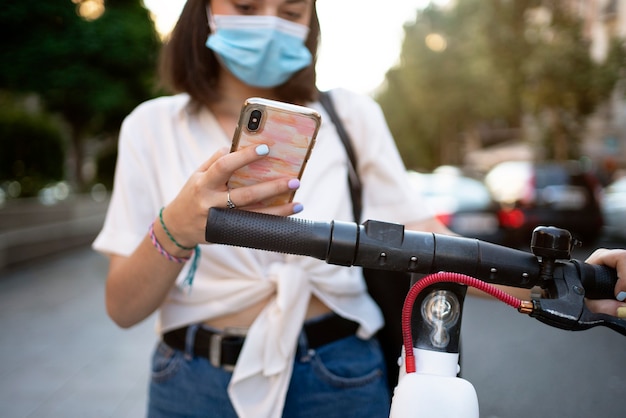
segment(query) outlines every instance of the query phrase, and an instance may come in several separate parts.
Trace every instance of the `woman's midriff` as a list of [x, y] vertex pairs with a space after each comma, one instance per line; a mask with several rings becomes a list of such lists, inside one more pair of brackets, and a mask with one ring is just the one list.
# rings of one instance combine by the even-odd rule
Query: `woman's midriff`
[[[253, 322], [269, 301], [269, 297], [268, 299], [260, 302], [240, 312], [205, 321], [205, 324], [214, 328], [221, 329], [228, 327], [246, 328], [250, 327]], [[312, 295], [309, 304], [307, 311], [306, 318], [307, 319], [322, 315], [331, 311], [323, 302], [319, 300], [316, 296]]]

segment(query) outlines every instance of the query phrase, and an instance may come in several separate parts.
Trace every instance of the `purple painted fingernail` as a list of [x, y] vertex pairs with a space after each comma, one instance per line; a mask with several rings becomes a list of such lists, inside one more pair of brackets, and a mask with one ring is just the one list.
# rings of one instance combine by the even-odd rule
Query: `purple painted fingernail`
[[301, 212], [303, 209], [303, 205], [299, 203], [298, 203], [293, 206], [293, 214]]
[[269, 147], [265, 144], [260, 144], [262, 145], [258, 145], [255, 149], [256, 153], [260, 156], [269, 154]]
[[622, 291], [617, 294], [616, 298], [618, 301], [622, 301], [626, 300], [626, 291]]
[[290, 181], [289, 179], [288, 185], [289, 189], [293, 190], [298, 189], [300, 185], [300, 181], [297, 179], [291, 179]]

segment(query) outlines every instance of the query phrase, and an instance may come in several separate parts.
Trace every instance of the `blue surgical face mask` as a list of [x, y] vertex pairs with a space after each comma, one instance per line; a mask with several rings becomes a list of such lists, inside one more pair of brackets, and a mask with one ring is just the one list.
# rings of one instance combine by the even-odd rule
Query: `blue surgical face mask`
[[284, 83], [296, 72], [308, 66], [312, 61], [311, 55], [304, 43], [309, 31], [307, 26], [291, 22], [275, 16], [209, 15], [209, 25], [212, 31], [205, 45], [216, 53], [220, 61], [229, 71], [246, 84], [257, 87], [272, 88]]

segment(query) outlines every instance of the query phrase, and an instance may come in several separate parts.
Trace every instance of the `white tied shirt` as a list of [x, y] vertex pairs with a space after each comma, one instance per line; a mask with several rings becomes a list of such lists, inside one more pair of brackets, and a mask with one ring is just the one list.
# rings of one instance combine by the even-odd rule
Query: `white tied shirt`
[[[229, 386], [229, 396], [240, 417], [280, 417], [292, 371], [298, 336], [302, 328], [311, 295], [315, 295], [336, 313], [361, 324], [357, 333], [362, 338], [369, 338], [382, 326], [383, 320], [378, 308], [367, 293], [360, 269], [330, 265], [314, 258], [220, 245], [205, 244], [201, 246], [201, 256], [191, 291], [174, 286], [159, 310], [157, 333], [164, 332], [237, 312], [269, 298], [269, 302], [250, 327]], [[230, 145], [232, 132], [224, 132], [212, 114], [205, 109], [194, 113], [189, 109], [189, 96], [182, 94], [152, 100], [140, 105], [126, 119], [121, 128], [115, 183], [104, 226], [92, 246], [100, 252], [129, 256], [141, 242], [159, 210], [173, 199], [191, 174], [218, 149]], [[421, 220], [431, 215], [421, 204], [409, 184], [404, 167], [379, 107], [372, 99], [343, 90], [335, 90], [332, 95], [339, 114], [350, 114], [351, 118], [344, 118], [345, 127], [353, 138], [363, 184], [363, 219], [382, 220], [404, 224]], [[310, 105], [322, 114], [323, 121], [316, 144], [294, 199], [305, 206], [297, 216], [318, 221], [342, 220], [353, 221], [347, 174], [347, 155], [334, 127], [318, 102]], [[183, 280], [187, 269], [183, 269], [178, 279], [179, 285]]]

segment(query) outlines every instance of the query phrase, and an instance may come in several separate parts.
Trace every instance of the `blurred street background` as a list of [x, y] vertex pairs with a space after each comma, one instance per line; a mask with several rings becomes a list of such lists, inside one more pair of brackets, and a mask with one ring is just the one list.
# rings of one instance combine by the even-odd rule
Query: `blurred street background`
[[[372, 96], [381, 106], [416, 191], [443, 222], [458, 234], [527, 250], [531, 232], [537, 225], [556, 226], [572, 232], [572, 242], [581, 241], [572, 256], [584, 260], [595, 247], [626, 248], [626, 0], [388, 0], [389, 15], [378, 13], [377, 7], [362, 7], [362, 0], [317, 3], [322, 33], [337, 42], [322, 42], [318, 63], [319, 88], [346, 87]], [[129, 330], [119, 330], [106, 316], [103, 297], [107, 261], [88, 247], [102, 224], [113, 181], [119, 128], [124, 117], [141, 102], [167, 93], [158, 88], [156, 69], [159, 51], [185, 0], [66, 0], [51, 2], [25, 0], [1, 2], [0, 23], [4, 30], [0, 57], [0, 330], [0, 417], [140, 417], [144, 415], [149, 356], [155, 340], [152, 318]], [[463, 325], [463, 375], [477, 387], [483, 417], [622, 417], [626, 370], [623, 336], [604, 328], [575, 333], [556, 330], [484, 298], [468, 298]]]

